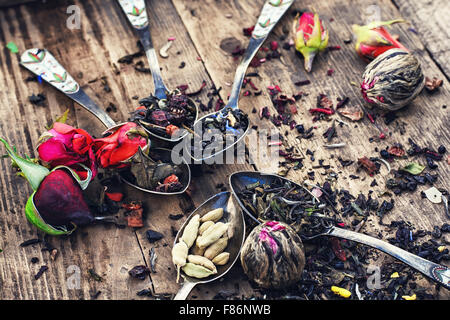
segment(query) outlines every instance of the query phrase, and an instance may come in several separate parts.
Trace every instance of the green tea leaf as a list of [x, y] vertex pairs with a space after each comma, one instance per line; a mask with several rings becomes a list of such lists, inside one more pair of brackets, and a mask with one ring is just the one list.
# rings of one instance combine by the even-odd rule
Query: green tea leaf
[[13, 53], [18, 53], [19, 51], [17, 46], [14, 42], [10, 42], [5, 46]]
[[62, 114], [64, 115], [62, 115], [57, 118], [56, 118], [55, 122], [66, 123], [68, 116], [68, 114], [70, 110], [68, 109]]
[[401, 169], [402, 170], [407, 172], [413, 175], [417, 175], [421, 173], [425, 168], [426, 167], [416, 163], [411, 163]]

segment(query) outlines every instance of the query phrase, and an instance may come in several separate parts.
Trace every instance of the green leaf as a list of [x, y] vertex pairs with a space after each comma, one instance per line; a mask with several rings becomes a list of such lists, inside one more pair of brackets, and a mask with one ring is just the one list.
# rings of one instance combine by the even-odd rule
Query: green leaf
[[13, 53], [18, 53], [19, 51], [17, 46], [14, 42], [10, 42], [5, 46]]
[[416, 163], [411, 163], [401, 169], [402, 170], [407, 172], [413, 175], [417, 175], [421, 173], [425, 168], [426, 167]]
[[68, 114], [70, 110], [68, 109], [62, 114], [64, 115], [62, 115], [57, 118], [56, 118], [55, 122], [63, 123], [67, 123], [66, 122], [68, 118]]
[[23, 174], [30, 184], [35, 192], [44, 178], [48, 175], [50, 171], [46, 168], [42, 166], [31, 161], [25, 159], [19, 156], [3, 138], [0, 138], [0, 142], [4, 144], [8, 154], [14, 164], [18, 166]]

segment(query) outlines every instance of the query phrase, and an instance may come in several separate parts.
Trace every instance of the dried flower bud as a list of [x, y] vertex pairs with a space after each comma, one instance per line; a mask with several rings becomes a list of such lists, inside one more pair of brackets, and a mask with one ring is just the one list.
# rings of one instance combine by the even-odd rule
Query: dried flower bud
[[405, 22], [404, 20], [400, 19], [385, 21], [378, 21], [372, 22], [365, 26], [353, 25], [353, 31], [357, 39], [355, 49], [360, 57], [367, 61], [371, 61], [388, 50], [395, 48], [400, 48], [407, 51], [407, 49], [391, 35], [389, 33], [383, 26], [389, 26], [396, 23]]
[[286, 224], [275, 221], [268, 221], [254, 228], [245, 241], [240, 256], [243, 269], [247, 276], [258, 285], [263, 288], [272, 288], [277, 289], [287, 287], [296, 283], [300, 280], [305, 263], [304, 247], [300, 238], [294, 230]]
[[361, 85], [361, 91], [364, 99], [369, 103], [378, 107], [392, 111], [399, 109], [411, 102], [421, 91], [424, 86], [424, 76], [419, 61], [411, 54], [401, 49], [391, 49], [379, 56], [368, 65], [363, 75], [363, 81]]
[[299, 17], [297, 16], [294, 21], [293, 27], [295, 48], [304, 56], [305, 61], [304, 65], [307, 72], [311, 72], [314, 57], [319, 51], [323, 51], [327, 46], [329, 37], [328, 30], [325, 29], [322, 22], [317, 14], [309, 12], [305, 12]]

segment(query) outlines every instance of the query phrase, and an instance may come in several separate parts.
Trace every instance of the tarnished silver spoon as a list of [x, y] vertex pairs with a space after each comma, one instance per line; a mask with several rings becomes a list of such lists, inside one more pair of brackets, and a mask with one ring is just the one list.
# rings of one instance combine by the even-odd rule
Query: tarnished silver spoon
[[[144, 0], [118, 0], [121, 7], [135, 31], [139, 35], [140, 41], [145, 51], [154, 83], [155, 96], [160, 100], [167, 99], [167, 93], [170, 92], [165, 85], [162, 78], [157, 56], [153, 44], [150, 32], [148, 17]], [[184, 130], [182, 134], [178, 134], [173, 137], [168, 138], [164, 136], [160, 135], [146, 127], [145, 123], [141, 123], [144, 129], [151, 135], [159, 139], [171, 142], [177, 142], [182, 140], [189, 132]], [[190, 107], [195, 108], [195, 120], [197, 120], [198, 114], [198, 107], [192, 99], [188, 98], [188, 103]]]
[[[360, 233], [348, 230], [334, 226], [330, 221], [326, 221], [326, 231], [308, 238], [307, 240], [322, 236], [333, 236], [361, 243], [382, 251], [403, 262], [422, 273], [426, 276], [450, 290], [450, 268], [427, 260], [379, 239]], [[258, 182], [262, 184], [270, 184], [276, 180], [286, 181], [299, 188], [304, 188], [304, 187], [288, 179], [275, 175], [252, 171], [244, 171], [234, 173], [230, 176], [229, 181], [233, 194], [243, 211], [258, 223], [262, 223], [252, 215], [246, 208], [238, 195], [247, 185]]]
[[232, 267], [239, 257], [241, 248], [245, 239], [245, 223], [242, 211], [236, 204], [230, 192], [223, 192], [215, 195], [207, 200], [192, 212], [178, 232], [174, 242], [175, 245], [183, 233], [184, 229], [192, 217], [198, 213], [201, 217], [214, 209], [223, 208], [224, 212], [223, 217], [220, 221], [226, 223], [230, 223], [230, 228], [228, 233], [229, 237], [229, 241], [226, 250], [230, 255], [228, 263], [222, 266], [217, 266], [218, 273], [204, 279], [198, 279], [188, 276], [181, 271], [181, 275], [184, 279], [184, 283], [174, 298], [176, 300], [185, 300], [196, 284], [207, 283], [218, 279], [227, 273]]
[[[206, 115], [195, 122], [194, 127], [195, 136], [204, 137], [202, 123], [208, 119], [221, 118], [226, 119], [229, 112], [239, 110], [238, 103], [240, 91], [244, 80], [246, 71], [250, 63], [266, 39], [273, 28], [292, 4], [294, 0], [277, 1], [275, 0], [267, 0], [264, 5], [255, 26], [251, 39], [240, 63], [237, 68], [234, 79], [228, 103], [223, 109], [211, 114]], [[193, 151], [190, 144], [186, 146], [187, 151], [191, 158], [197, 161], [202, 161], [216, 156], [231, 148], [241, 141], [248, 132], [250, 127], [249, 122], [246, 127], [238, 130], [233, 130], [230, 128], [231, 134], [235, 136], [234, 142], [226, 144], [224, 147], [218, 146], [217, 150], [213, 150], [204, 155], [203, 140], [194, 138], [194, 149]], [[212, 137], [207, 137], [207, 142]]]
[[[98, 118], [108, 129], [103, 134], [113, 131], [125, 123], [116, 124], [112, 118], [103, 110], [89, 97], [75, 80], [55, 58], [48, 50], [44, 49], [33, 48], [25, 51], [21, 57], [20, 64], [51, 85], [79, 104]], [[184, 185], [183, 191], [173, 192], [160, 192], [139, 187], [122, 177], [123, 181], [142, 191], [155, 194], [170, 195], [177, 194], [185, 191], [189, 185]], [[183, 171], [183, 180], [190, 184], [191, 173], [186, 161], [180, 157], [181, 163], [180, 167]], [[159, 149], [163, 153], [165, 158], [168, 151], [165, 149]], [[150, 150], [151, 142], [149, 139], [147, 146]], [[171, 161], [169, 156], [167, 161]]]

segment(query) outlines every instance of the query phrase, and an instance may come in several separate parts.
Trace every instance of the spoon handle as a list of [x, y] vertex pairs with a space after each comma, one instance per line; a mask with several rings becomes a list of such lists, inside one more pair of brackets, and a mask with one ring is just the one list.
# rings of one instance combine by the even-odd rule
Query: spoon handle
[[234, 80], [227, 106], [234, 108], [238, 107], [239, 94], [242, 86], [246, 71], [249, 65], [259, 49], [273, 28], [292, 4], [295, 0], [267, 0], [263, 7], [252, 34], [249, 44], [243, 56], [243, 58], [236, 71]]
[[118, 0], [119, 4], [126, 15], [130, 23], [139, 35], [141, 43], [145, 51], [153, 79], [155, 88], [155, 96], [159, 99], [166, 99], [167, 97], [166, 93], [167, 89], [163, 82], [157, 57], [155, 49], [154, 49], [150, 33], [148, 19], [145, 2], [144, 0]]
[[177, 293], [174, 298], [174, 300], [186, 300], [186, 299], [196, 284], [197, 283], [187, 281], [185, 280], [182, 286]]
[[32, 48], [25, 51], [22, 55], [20, 60], [20, 64], [51, 85], [68, 96], [94, 115], [107, 127], [115, 126], [115, 122], [110, 118], [108, 114], [92, 101], [89, 96], [85, 93], [74, 79], [54, 57], [50, 52], [45, 49]]
[[333, 236], [350, 240], [364, 244], [380, 250], [407, 264], [433, 280], [441, 284], [448, 289], [450, 289], [450, 269], [445, 266], [434, 263], [395, 246], [386, 242], [364, 234], [335, 227], [332, 227], [326, 235]]

